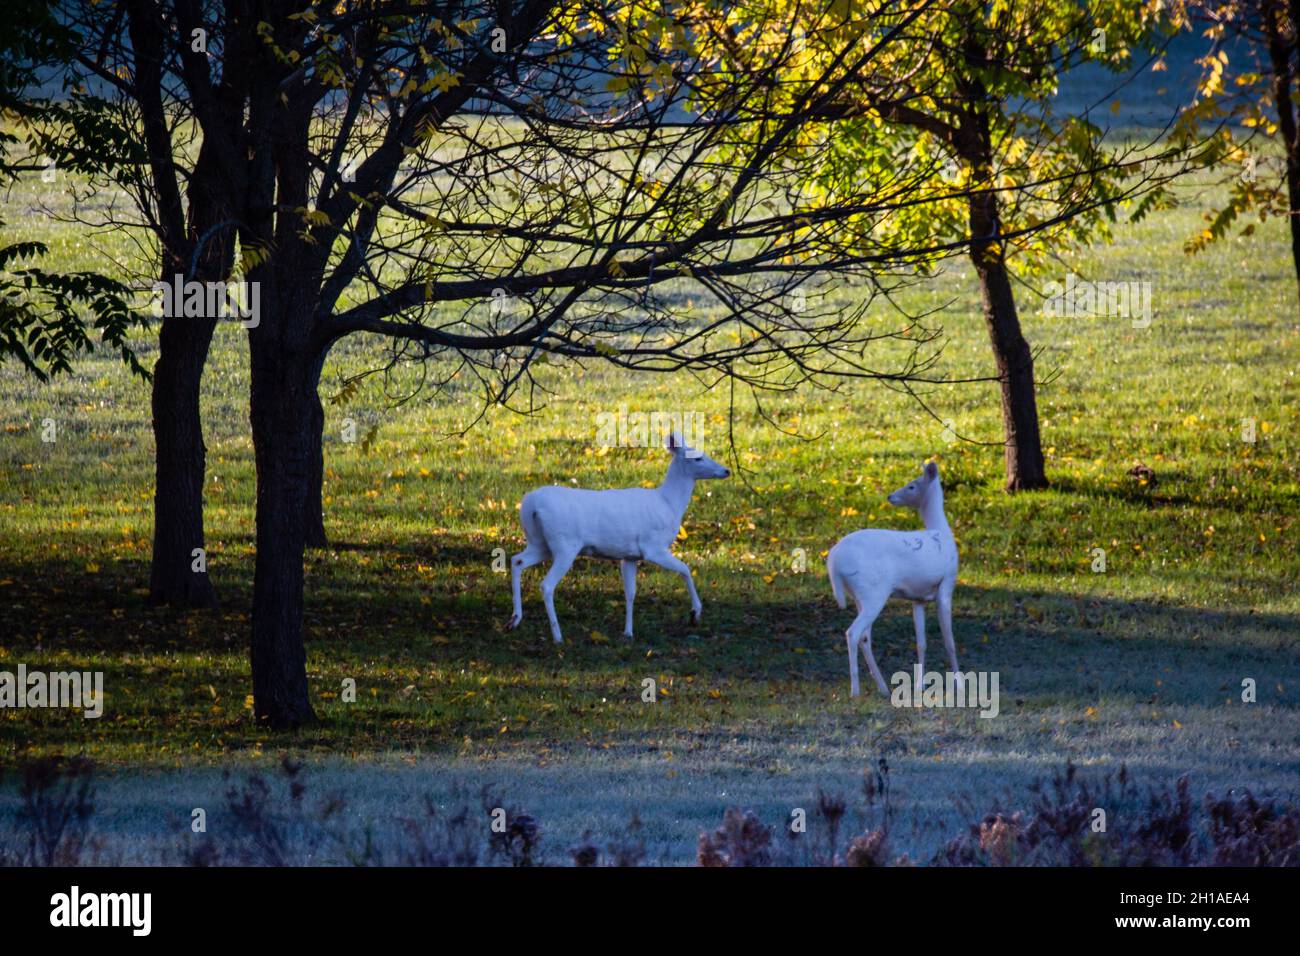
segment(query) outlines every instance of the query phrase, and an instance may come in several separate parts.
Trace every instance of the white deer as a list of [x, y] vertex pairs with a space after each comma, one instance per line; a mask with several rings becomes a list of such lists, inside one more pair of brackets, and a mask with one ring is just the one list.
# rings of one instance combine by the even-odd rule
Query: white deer
[[871, 626], [891, 596], [912, 601], [918, 658], [923, 675], [925, 654], [925, 602], [933, 600], [937, 604], [939, 623], [952, 671], [960, 675], [951, 624], [953, 592], [957, 578], [958, 558], [955, 540], [944, 513], [944, 499], [937, 466], [930, 461], [920, 477], [887, 497], [892, 505], [917, 509], [926, 529], [920, 533], [875, 529], [859, 530], [841, 539], [829, 552], [826, 564], [834, 595], [841, 609], [846, 607], [846, 595], [852, 595], [859, 612], [846, 633], [850, 668], [851, 696], [859, 695], [857, 653], [859, 648], [881, 693], [889, 694], [871, 649]]
[[526, 548], [511, 559], [514, 612], [508, 626], [515, 629], [522, 621], [521, 576], [524, 569], [549, 559], [550, 567], [540, 586], [555, 643], [563, 641], [553, 602], [554, 590], [579, 555], [620, 562], [626, 602], [625, 637], [632, 637], [633, 603], [635, 597], [637, 564], [643, 559], [683, 577], [692, 603], [692, 623], [699, 623], [702, 607], [689, 567], [671, 552], [697, 480], [727, 478], [731, 471], [700, 452], [687, 447], [680, 434], [673, 432], [665, 442], [673, 457], [663, 483], [656, 488], [626, 488], [601, 491], [549, 485], [528, 493], [521, 501], [520, 517], [526, 538]]

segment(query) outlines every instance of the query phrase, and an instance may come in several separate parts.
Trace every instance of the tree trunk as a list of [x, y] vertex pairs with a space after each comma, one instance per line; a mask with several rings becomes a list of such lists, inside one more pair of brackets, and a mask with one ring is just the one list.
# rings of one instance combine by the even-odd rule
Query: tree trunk
[[957, 87], [966, 102], [952, 142], [972, 174], [968, 204], [971, 256], [980, 284], [984, 316], [995, 358], [1000, 384], [1004, 437], [1005, 490], [1009, 492], [1047, 487], [1036, 403], [1033, 354], [1021, 330], [1001, 236], [1000, 199], [994, 188], [994, 144], [986, 103], [991, 98], [982, 79], [982, 65], [990, 60], [979, 31], [973, 28], [964, 37], [964, 51], [970, 74], [958, 78]]
[[971, 254], [980, 283], [984, 315], [994, 353], [1000, 383], [1004, 436], [1005, 486], [1007, 491], [1038, 489], [1047, 487], [1036, 403], [1033, 358], [1032, 352], [1022, 333], [1010, 278], [1000, 242], [987, 240], [1000, 232], [996, 194], [989, 192], [973, 195], [970, 200]]
[[278, 342], [267, 343], [259, 330], [250, 337], [252, 365], [251, 416], [257, 473], [256, 520], [256, 554], [252, 624], [251, 653], [255, 717], [275, 729], [298, 727], [316, 719], [309, 701], [302, 620], [308, 484], [311, 471], [314, 390], [308, 365], [284, 353]]
[[1300, 24], [1292, 25], [1289, 31], [1287, 21], [1300, 14], [1299, 5], [1293, 1], [1289, 4], [1274, 2], [1264, 11], [1263, 22], [1272, 69], [1272, 94], [1278, 117], [1278, 128], [1283, 142], [1286, 170], [1291, 248], [1297, 281], [1297, 290], [1300, 295], [1300, 139], [1293, 97], [1295, 74], [1294, 56], [1296, 41], [1296, 30], [1300, 30]]
[[305, 538], [307, 546], [313, 548], [327, 548], [329, 544], [323, 521], [323, 491], [324, 469], [323, 444], [324, 412], [319, 393], [319, 381], [325, 357], [324, 353], [314, 365], [310, 381], [309, 409], [311, 414], [310, 439], [308, 458], [310, 471], [308, 481], [305, 514]]
[[[173, 316], [163, 318], [152, 390], [152, 415], [155, 440], [155, 522], [150, 591], [152, 603], [199, 607], [215, 606], [216, 596], [208, 574], [204, 532], [203, 505], [206, 466], [200, 407], [201, 378], [218, 317], [184, 316], [179, 303], [173, 303]], [[230, 186], [220, 179], [209, 141], [205, 139], [188, 183], [188, 240], [181, 251], [163, 251], [161, 282], [170, 283], [180, 276], [213, 281], [228, 276], [234, 259], [233, 233], [220, 227], [229, 216]]]
[[160, 354], [154, 368], [151, 405], [156, 449], [155, 462], [154, 536], [150, 586], [150, 602], [191, 607], [215, 606], [217, 598], [207, 572], [203, 517], [205, 458], [199, 399], [200, 380], [215, 326], [215, 319], [175, 317], [163, 320], [160, 336]]

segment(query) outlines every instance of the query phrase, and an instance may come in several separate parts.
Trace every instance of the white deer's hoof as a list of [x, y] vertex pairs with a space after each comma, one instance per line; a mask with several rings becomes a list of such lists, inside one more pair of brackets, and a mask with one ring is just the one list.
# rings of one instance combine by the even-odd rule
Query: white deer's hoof
[[692, 610], [690, 617], [690, 624], [697, 627], [700, 623], [702, 614], [702, 610]]
[[517, 614], [511, 616], [506, 626], [507, 628], [512, 630], [518, 627], [522, 620], [522, 614]]
[[626, 631], [623, 633], [623, 637], [629, 640], [633, 640], [633, 633], [630, 631]]

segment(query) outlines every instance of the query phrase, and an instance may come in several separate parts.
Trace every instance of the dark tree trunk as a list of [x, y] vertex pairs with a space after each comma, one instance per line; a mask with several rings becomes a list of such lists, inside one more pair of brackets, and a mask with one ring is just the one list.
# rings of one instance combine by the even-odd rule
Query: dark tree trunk
[[1300, 14], [1300, 4], [1293, 1], [1288, 4], [1275, 0], [1264, 10], [1263, 22], [1272, 69], [1272, 94], [1278, 117], [1278, 128], [1283, 142], [1286, 170], [1291, 248], [1297, 280], [1297, 290], [1300, 295], [1300, 139], [1293, 97], [1293, 89], [1296, 73], [1294, 58], [1300, 24], [1288, 24], [1291, 19]]
[[296, 218], [271, 211], [307, 205], [310, 108], [274, 92], [283, 66], [259, 53], [252, 58], [253, 84], [248, 123], [261, 148], [254, 151], [246, 202], [250, 213], [241, 226], [241, 239], [275, 248], [273, 256], [249, 270], [248, 281], [259, 283], [261, 315], [259, 324], [249, 330], [250, 384], [250, 418], [257, 475], [254, 589], [250, 641], [255, 720], [274, 729], [292, 729], [316, 720], [309, 698], [304, 635], [304, 562], [308, 523], [306, 519], [312, 463], [315, 388], [320, 350], [312, 335], [323, 262], [316, 248], [299, 238]]
[[256, 521], [256, 552], [251, 651], [255, 718], [277, 729], [296, 727], [315, 720], [308, 696], [303, 630], [304, 556], [306, 541], [306, 512], [311, 464], [314, 395], [309, 366], [282, 351], [278, 344], [260, 344], [257, 332], [250, 337], [252, 362], [251, 415], [257, 474]]
[[324, 455], [323, 447], [324, 411], [319, 394], [319, 381], [325, 357], [324, 353], [314, 365], [310, 379], [309, 411], [311, 415], [310, 438], [311, 442], [308, 453], [309, 473], [304, 521], [306, 546], [312, 548], [327, 548], [329, 544], [323, 521], [323, 506]]
[[216, 604], [216, 595], [206, 569], [206, 551], [200, 563], [195, 549], [204, 549], [203, 499], [205, 476], [205, 454], [200, 413], [199, 386], [216, 321], [206, 319], [178, 317], [163, 320], [160, 336], [160, 355], [154, 367], [151, 404], [156, 450], [153, 548], [150, 587], [151, 603], [207, 608]]
[[[971, 105], [957, 139], [962, 157], [974, 174], [973, 183], [977, 188], [969, 197], [970, 254], [980, 283], [983, 311], [994, 355], [1000, 384], [1004, 437], [1005, 490], [1014, 491], [1047, 488], [1036, 401], [1033, 354], [1021, 330], [1001, 233], [999, 198], [993, 188], [993, 146], [988, 117], [979, 106], [987, 96], [981, 84], [973, 82], [965, 92]], [[973, 45], [970, 51], [972, 65], [983, 60], [979, 49]]]
[[[177, 315], [163, 319], [152, 393], [152, 413], [156, 450], [155, 529], [150, 592], [152, 602], [203, 608], [217, 603], [207, 569], [208, 556], [205, 549], [201, 561], [195, 550], [205, 548], [203, 504], [206, 466], [200, 407], [200, 383], [218, 318]], [[218, 179], [211, 151], [205, 142], [188, 185], [189, 206], [187, 231], [193, 246], [193, 254], [165, 256], [163, 282], [171, 282], [179, 275], [203, 281], [227, 277], [233, 261], [234, 246], [230, 231], [221, 227], [227, 212], [228, 190]]]
[[1029, 345], [1022, 334], [1008, 270], [1000, 255], [976, 259], [975, 265], [981, 288], [983, 311], [993, 350], [1000, 384], [1004, 437], [1005, 487], [1007, 491], [1038, 489], [1047, 487], [1036, 402], [1033, 356]]
[[[152, 416], [155, 439], [155, 523], [150, 589], [152, 603], [197, 607], [214, 606], [217, 598], [209, 576], [204, 531], [203, 502], [206, 466], [200, 407], [200, 383], [218, 318], [175, 315], [163, 319], [152, 391]], [[227, 226], [232, 189], [220, 176], [211, 140], [204, 141], [187, 187], [188, 205], [185, 241], [163, 254], [162, 282], [169, 283], [179, 276], [205, 281], [226, 278], [234, 262], [233, 231]], [[180, 312], [180, 303], [173, 303], [173, 312]], [[194, 553], [203, 548], [202, 559]]]

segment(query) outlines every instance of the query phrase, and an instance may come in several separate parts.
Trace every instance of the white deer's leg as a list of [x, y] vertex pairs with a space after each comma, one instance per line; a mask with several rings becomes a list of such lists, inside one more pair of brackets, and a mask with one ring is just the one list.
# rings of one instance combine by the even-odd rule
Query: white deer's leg
[[632, 560], [625, 560], [620, 563], [625, 595], [626, 609], [624, 637], [633, 638], [633, 606], [636, 590], [637, 561]]
[[871, 642], [871, 629], [868, 625], [864, 638], [859, 645], [866, 661], [870, 672], [880, 692], [888, 698], [889, 692], [873, 654]]
[[521, 577], [524, 570], [541, 562], [545, 556], [545, 550], [540, 546], [536, 546], [530, 543], [526, 546], [525, 550], [513, 556], [511, 560], [511, 582], [513, 602], [513, 615], [507, 626], [512, 629], [517, 627], [521, 623], [523, 616], [521, 589]]
[[541, 583], [541, 591], [555, 643], [562, 643], [563, 639], [554, 607], [553, 596], [556, 586], [569, 570], [577, 556], [577, 550], [566, 553], [553, 553], [553, 563]]
[[919, 665], [922, 675], [925, 671], [926, 636], [925, 631], [925, 606], [923, 602], [913, 602], [913, 616]]
[[858, 616], [849, 627], [849, 633], [854, 637], [849, 642], [849, 681], [852, 695], [857, 696], [858, 690], [858, 658], [853, 656], [860, 648], [872, 678], [883, 695], [888, 696], [889, 692], [885, 685], [885, 679], [880, 674], [880, 668], [876, 663], [876, 655], [871, 653], [871, 625], [875, 624], [888, 599], [888, 594], [869, 594], [864, 598], [855, 593], [853, 597], [858, 606]]
[[939, 623], [945, 645], [950, 668], [958, 677], [958, 685], [960, 688], [960, 670], [957, 659], [955, 643], [952, 627], [952, 596], [953, 588], [949, 587], [940, 589], [937, 600]]
[[860, 694], [858, 660], [858, 646], [862, 632], [868, 624], [862, 615], [859, 615], [846, 631], [846, 638], [849, 662], [850, 684], [850, 692], [852, 698]]
[[858, 672], [857, 653], [860, 648], [871, 674], [881, 691], [887, 693], [884, 683], [870, 648], [871, 627], [884, 605], [885, 600], [872, 597], [865, 601], [854, 595], [859, 612], [846, 634], [850, 663], [851, 696], [857, 696], [860, 691]]
[[695, 587], [690, 569], [686, 564], [670, 552], [665, 551], [657, 554], [646, 555], [646, 559], [659, 566], [680, 575], [685, 582], [692, 603], [692, 613], [691, 624], [699, 624], [702, 611], [702, 604]]

